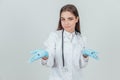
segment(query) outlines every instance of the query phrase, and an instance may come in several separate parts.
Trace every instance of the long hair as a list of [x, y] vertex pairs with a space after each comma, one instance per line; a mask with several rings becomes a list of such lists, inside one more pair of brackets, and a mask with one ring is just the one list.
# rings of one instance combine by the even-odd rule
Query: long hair
[[60, 11], [59, 18], [58, 26], [57, 30], [62, 30], [63, 28], [61, 24], [61, 13], [65, 11], [69, 11], [70, 12], [77, 18], [78, 16], [78, 21], [75, 26], [75, 31], [80, 33], [81, 35], [80, 27], [80, 23], [79, 18], [80, 20], [77, 8], [72, 4], [68, 4], [64, 6], [63, 6]]

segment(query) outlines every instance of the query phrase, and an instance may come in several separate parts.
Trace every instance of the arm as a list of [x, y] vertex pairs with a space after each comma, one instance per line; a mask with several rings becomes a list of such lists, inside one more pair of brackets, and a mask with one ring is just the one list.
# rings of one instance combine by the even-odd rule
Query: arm
[[34, 55], [30, 58], [29, 62], [33, 62], [39, 60], [40, 60], [42, 65], [44, 65], [52, 67], [54, 65], [54, 61], [55, 49], [55, 33], [51, 33], [48, 38], [46, 42], [45, 40], [44, 46], [45, 44], [45, 49], [44, 50], [42, 49], [33, 50], [31, 53]]
[[45, 50], [48, 52], [49, 56], [50, 57], [45, 57], [41, 59], [42, 66], [43, 65], [47, 65], [45, 66], [52, 67], [54, 64], [55, 54], [56, 50], [55, 52], [56, 48], [55, 49], [56, 45], [55, 42], [56, 44], [56, 33], [54, 32], [52, 32], [49, 36], [47, 40], [44, 42]]
[[87, 66], [89, 58], [90, 57], [82, 54], [80, 56], [80, 68], [83, 68]]
[[87, 42], [87, 38], [86, 37], [82, 37], [81, 35], [81, 42], [82, 48], [80, 58], [80, 68], [83, 68], [87, 66], [89, 58], [89, 56], [82, 53], [82, 51], [86, 48]]

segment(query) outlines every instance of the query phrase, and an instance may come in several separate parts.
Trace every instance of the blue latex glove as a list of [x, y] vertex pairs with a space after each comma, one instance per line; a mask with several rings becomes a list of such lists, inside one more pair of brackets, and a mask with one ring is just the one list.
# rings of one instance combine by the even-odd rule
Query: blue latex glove
[[97, 60], [99, 59], [97, 55], [98, 54], [95, 50], [89, 49], [83, 49], [82, 52], [83, 54], [91, 57]]
[[44, 57], [48, 57], [48, 52], [42, 49], [39, 49], [35, 50], [31, 51], [31, 52], [33, 55], [30, 59], [29, 61], [30, 63], [35, 61], [39, 59]]

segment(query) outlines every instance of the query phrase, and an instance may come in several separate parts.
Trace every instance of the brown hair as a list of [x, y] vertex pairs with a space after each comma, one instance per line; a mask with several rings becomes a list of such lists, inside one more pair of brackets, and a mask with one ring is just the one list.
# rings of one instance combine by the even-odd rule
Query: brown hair
[[[72, 4], [68, 4], [64, 6], [63, 6], [60, 11], [59, 17], [59, 21], [57, 30], [62, 30], [63, 28], [61, 24], [61, 13], [65, 11], [69, 11], [70, 12], [77, 18], [78, 17], [79, 19], [79, 15], [76, 7]], [[78, 21], [75, 26], [75, 31], [80, 33], [81, 35], [80, 26], [80, 22], [78, 18]]]

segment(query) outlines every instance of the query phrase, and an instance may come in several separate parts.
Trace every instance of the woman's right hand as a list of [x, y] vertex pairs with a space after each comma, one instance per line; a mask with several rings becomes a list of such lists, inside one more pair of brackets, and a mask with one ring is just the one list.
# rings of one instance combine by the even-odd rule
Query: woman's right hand
[[48, 58], [48, 52], [42, 49], [36, 49], [38, 50], [34, 50], [31, 52], [33, 55], [30, 59], [30, 60], [28, 61], [33, 62], [40, 59], [41, 58], [45, 60], [49, 59]]

